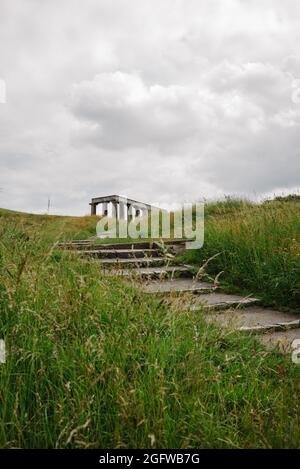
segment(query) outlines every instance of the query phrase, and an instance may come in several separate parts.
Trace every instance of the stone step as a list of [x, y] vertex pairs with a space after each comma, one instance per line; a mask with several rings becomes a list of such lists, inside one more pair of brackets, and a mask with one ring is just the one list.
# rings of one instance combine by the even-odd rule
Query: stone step
[[134, 258], [161, 257], [161, 252], [157, 249], [117, 249], [119, 250], [113, 249], [101, 249], [93, 250], [85, 250], [80, 252], [81, 255], [89, 256], [99, 258], [110, 258], [115, 259], [119, 258], [119, 259], [123, 258], [126, 259], [130, 258]]
[[266, 333], [270, 331], [281, 331], [300, 327], [300, 316], [296, 314], [291, 314], [270, 309], [254, 306], [244, 309], [228, 310], [221, 313], [214, 313], [210, 314], [205, 318], [209, 322], [215, 322], [219, 324], [223, 327], [232, 327], [240, 331], [258, 333]]
[[[277, 348], [280, 352], [285, 353], [291, 353], [296, 348], [299, 350], [299, 346], [296, 347], [296, 343], [293, 347], [293, 343], [296, 339], [300, 341], [300, 327], [296, 328], [291, 328], [287, 330], [278, 332], [274, 331], [271, 333], [263, 334], [259, 336], [259, 340], [269, 349]], [[299, 358], [300, 354], [297, 354]]]
[[169, 249], [173, 249], [179, 246], [184, 246], [187, 240], [181, 239], [176, 239], [172, 240], [166, 240], [162, 242], [158, 240], [142, 241], [118, 243], [106, 243], [96, 244], [94, 240], [76, 240], [60, 243], [57, 245], [61, 248], [70, 249], [78, 248], [79, 249], [83, 249], [85, 248], [94, 250], [113, 249], [119, 250], [120, 249], [153, 249], [151, 248], [159, 249], [162, 245]]
[[167, 248], [175, 246], [185, 245], [186, 241], [190, 241], [188, 240], [180, 239], [176, 239], [172, 240], [164, 240], [163, 242], [158, 240], [141, 241], [122, 243], [102, 244], [98, 244], [94, 245], [95, 248], [106, 249], [146, 249], [159, 248], [162, 246], [168, 247]]
[[106, 271], [107, 275], [111, 276], [114, 275], [121, 275], [127, 277], [133, 277], [147, 279], [156, 278], [160, 278], [172, 277], [176, 278], [181, 277], [190, 277], [191, 275], [190, 271], [187, 267], [183, 266], [172, 266], [166, 267], [168, 266], [154, 267], [142, 267], [127, 269], [120, 269], [110, 270], [112, 269]]
[[127, 243], [118, 243], [108, 244], [110, 243], [104, 244], [105, 243], [97, 244], [93, 244], [92, 247], [93, 250], [125, 250], [123, 249], [132, 250], [139, 250], [157, 248], [155, 247], [153, 242], [140, 242], [132, 243], [125, 242]]
[[169, 258], [161, 257], [156, 257], [150, 258], [142, 257], [144, 258], [128, 259], [111, 259], [107, 258], [101, 259], [97, 258], [97, 262], [102, 266], [106, 268], [110, 267], [117, 269], [121, 267], [134, 267], [143, 266], [141, 267], [169, 265], [167, 264], [171, 262]]
[[259, 301], [257, 298], [249, 297], [245, 297], [238, 295], [227, 294], [225, 293], [213, 292], [215, 293], [205, 294], [201, 295], [194, 298], [193, 301], [188, 304], [187, 307], [190, 311], [195, 311], [203, 309], [208, 310], [227, 310], [234, 307], [239, 308], [247, 307], [256, 303]]
[[153, 281], [147, 284], [144, 284], [141, 288], [144, 292], [149, 294], [170, 293], [174, 292], [179, 293], [183, 292], [200, 293], [208, 293], [212, 292], [217, 288], [212, 284], [207, 282], [203, 282], [196, 280], [192, 278], [188, 279], [182, 278], [175, 278], [170, 280], [158, 281]]

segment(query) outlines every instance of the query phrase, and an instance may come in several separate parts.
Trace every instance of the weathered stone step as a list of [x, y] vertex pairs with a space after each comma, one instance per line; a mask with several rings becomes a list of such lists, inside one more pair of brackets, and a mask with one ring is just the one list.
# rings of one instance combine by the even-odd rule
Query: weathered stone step
[[213, 292], [215, 293], [205, 294], [194, 298], [193, 301], [188, 304], [187, 308], [192, 311], [195, 311], [203, 309], [208, 310], [222, 310], [231, 308], [236, 307], [247, 307], [256, 303], [259, 301], [257, 298], [249, 297], [243, 297], [239, 295], [234, 295], [223, 293]]
[[118, 243], [106, 243], [96, 244], [94, 240], [76, 240], [60, 243], [57, 245], [61, 248], [70, 249], [76, 249], [74, 248], [83, 249], [90, 249], [94, 250], [113, 249], [119, 250], [120, 249], [150, 249], [155, 248], [159, 249], [163, 245], [169, 249], [175, 248], [179, 246], [184, 246], [188, 240], [178, 239], [168, 240], [162, 242], [158, 240], [142, 241]]
[[112, 275], [121, 275], [127, 277], [133, 277], [149, 279], [153, 278], [178, 277], [190, 277], [191, 275], [190, 271], [187, 267], [183, 266], [172, 266], [166, 267], [168, 266], [154, 267], [142, 267], [127, 269], [122, 269], [108, 270], [106, 273], [111, 276]]
[[148, 249], [136, 249], [135, 250], [129, 249], [109, 249], [85, 250], [80, 252], [81, 255], [83, 255], [100, 258], [110, 258], [114, 259], [119, 258], [126, 258], [124, 259], [133, 258], [157, 257], [161, 256], [161, 252], [157, 249]]
[[124, 243], [104, 244], [94, 244], [90, 247], [94, 250], [125, 250], [123, 249], [132, 250], [151, 249], [156, 247], [153, 242], [138, 242], [134, 243]]
[[116, 243], [98, 244], [94, 245], [95, 248], [100, 247], [98, 248], [105, 249], [134, 249], [159, 248], [162, 246], [169, 247], [181, 245], [185, 245], [188, 240], [180, 239], [169, 240], [162, 241], [157, 240], [141, 241], [122, 243]]
[[[294, 340], [300, 340], [300, 327], [296, 328], [291, 328], [287, 330], [265, 334], [259, 336], [259, 340], [268, 348], [272, 349], [277, 347], [279, 351], [283, 353], [291, 353], [296, 348], [292, 347]], [[298, 357], [300, 356], [299, 353]]]
[[101, 259], [97, 259], [97, 262], [102, 266], [106, 268], [109, 267], [118, 269], [120, 266], [124, 267], [129, 266], [133, 267], [140, 266], [159, 266], [168, 264], [171, 260], [169, 258], [161, 257], [148, 257], [150, 258], [142, 257], [144, 258], [128, 259], [111, 259], [107, 258]]
[[152, 281], [151, 283], [145, 284], [141, 287], [144, 292], [149, 294], [168, 293], [174, 292], [179, 293], [183, 292], [202, 293], [208, 293], [212, 292], [216, 289], [213, 284], [206, 282], [202, 282], [198, 280], [193, 279], [177, 278], [161, 281]]
[[283, 312], [255, 306], [255, 307], [252, 306], [245, 309], [230, 310], [220, 313], [210, 314], [205, 318], [209, 322], [214, 322], [218, 323], [223, 327], [232, 327], [237, 330], [245, 332], [266, 333], [270, 331], [280, 331], [300, 327], [300, 316], [295, 314], [290, 314]]

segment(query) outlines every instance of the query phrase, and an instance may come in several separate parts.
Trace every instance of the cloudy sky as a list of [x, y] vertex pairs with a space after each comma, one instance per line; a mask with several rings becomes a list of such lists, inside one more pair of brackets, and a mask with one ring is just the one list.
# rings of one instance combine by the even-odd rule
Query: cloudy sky
[[47, 198], [51, 197], [52, 213], [81, 214], [88, 213], [90, 197], [116, 193], [147, 202], [167, 204], [216, 197], [226, 194], [243, 194], [253, 197], [300, 188], [300, 1], [294, 0], [0, 0], [0, 78], [6, 82], [6, 103], [0, 105], [0, 206], [8, 208], [41, 213], [47, 210]]

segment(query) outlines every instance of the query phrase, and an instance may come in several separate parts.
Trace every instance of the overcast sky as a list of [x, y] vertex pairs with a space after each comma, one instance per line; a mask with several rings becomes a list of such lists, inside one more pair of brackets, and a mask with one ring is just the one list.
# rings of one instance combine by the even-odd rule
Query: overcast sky
[[293, 0], [0, 0], [0, 78], [6, 82], [6, 103], [0, 105], [0, 206], [8, 208], [41, 213], [47, 210], [47, 197], [51, 197], [52, 213], [80, 214], [89, 213], [90, 197], [117, 193], [146, 202], [168, 204], [232, 194], [245, 194], [252, 197], [300, 188], [300, 80], [300, 1]]

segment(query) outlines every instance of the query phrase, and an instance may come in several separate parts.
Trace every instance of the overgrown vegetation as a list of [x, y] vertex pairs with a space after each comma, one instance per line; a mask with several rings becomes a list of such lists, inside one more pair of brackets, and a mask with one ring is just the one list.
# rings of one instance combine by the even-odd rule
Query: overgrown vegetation
[[232, 291], [243, 291], [259, 296], [265, 305], [290, 308], [299, 311], [300, 305], [300, 206], [298, 202], [287, 200], [281, 201], [277, 200], [258, 205], [247, 201], [232, 200], [206, 205], [205, 240], [204, 247], [200, 250], [192, 250], [185, 255], [185, 261], [200, 266], [210, 258], [219, 253], [208, 265], [208, 272], [212, 275], [218, 275], [221, 271], [220, 281]]
[[[139, 447], [179, 448], [196, 447], [300, 447], [299, 410], [300, 368], [292, 363], [290, 358], [264, 349], [255, 339], [205, 324], [201, 315], [168, 308], [157, 299], [145, 297], [132, 286], [115, 279], [102, 277], [95, 263], [81, 263], [74, 253], [58, 251], [53, 247], [58, 238], [83, 238], [93, 231], [96, 220], [91, 218], [45, 217], [16, 214], [1, 211], [0, 216], [0, 337], [5, 339], [8, 361], [0, 366], [0, 446], [4, 448], [75, 447], [79, 448], [114, 447], [128, 448]], [[251, 262], [244, 279], [251, 278], [252, 253], [256, 253], [253, 228], [269, 250], [263, 227], [274, 228], [272, 246], [295, 231], [298, 226], [292, 208], [289, 215], [293, 228], [285, 223], [279, 229], [271, 213], [260, 216], [254, 206], [253, 214], [238, 221], [238, 213], [226, 223], [226, 215], [212, 214], [207, 223], [208, 231], [204, 257], [216, 250], [224, 251], [227, 240], [234, 255], [222, 254], [224, 263], [239, 253], [249, 256], [241, 264], [241, 271], [246, 272], [245, 266]], [[238, 261], [233, 260], [226, 274], [237, 281]], [[246, 239], [246, 231], [250, 239], [243, 251], [238, 248]], [[288, 215], [276, 208], [282, 219]], [[261, 221], [257, 228], [251, 216]], [[257, 261], [263, 257], [261, 245]], [[218, 271], [222, 264], [213, 266]]]

